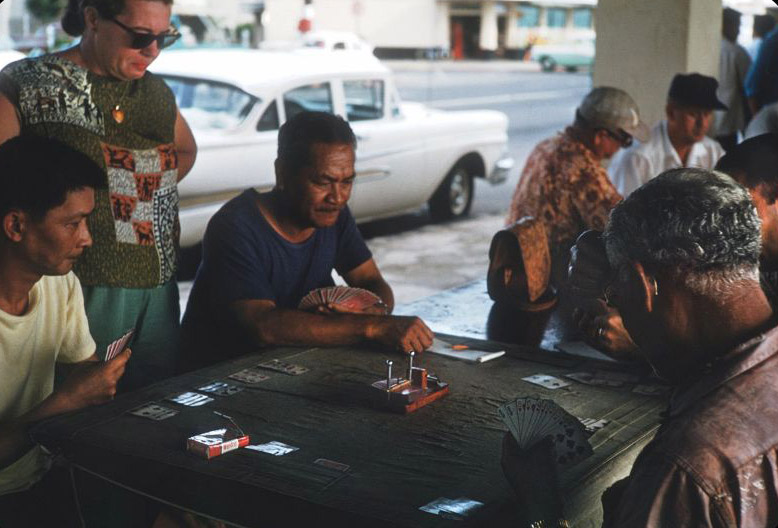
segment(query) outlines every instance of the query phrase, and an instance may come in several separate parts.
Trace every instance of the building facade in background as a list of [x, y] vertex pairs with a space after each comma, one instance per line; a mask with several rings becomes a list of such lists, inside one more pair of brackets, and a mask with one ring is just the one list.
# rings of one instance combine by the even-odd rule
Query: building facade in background
[[593, 38], [595, 0], [479, 0], [296, 0], [265, 0], [265, 35], [268, 40], [293, 40], [299, 36], [299, 21], [304, 16], [311, 15], [310, 30], [335, 30], [355, 33], [375, 46], [377, 55], [386, 58], [414, 58], [446, 56], [451, 55], [456, 58], [520, 57], [530, 44]]

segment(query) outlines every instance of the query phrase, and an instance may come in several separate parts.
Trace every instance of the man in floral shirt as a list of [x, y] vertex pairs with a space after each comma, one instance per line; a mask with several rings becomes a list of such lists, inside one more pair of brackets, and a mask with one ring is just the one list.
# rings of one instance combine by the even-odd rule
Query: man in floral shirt
[[538, 144], [528, 158], [513, 197], [507, 221], [508, 226], [528, 215], [544, 221], [549, 238], [549, 244], [552, 249], [552, 282], [557, 285], [564, 282], [569, 250], [578, 235], [586, 229], [602, 229], [606, 224], [609, 212], [622, 198], [610, 181], [601, 161], [612, 156], [621, 148], [631, 145], [633, 136], [644, 141], [648, 136], [648, 128], [639, 118], [637, 105], [625, 91], [610, 87], [597, 87], [588, 94], [577, 109], [574, 123], [563, 132]]

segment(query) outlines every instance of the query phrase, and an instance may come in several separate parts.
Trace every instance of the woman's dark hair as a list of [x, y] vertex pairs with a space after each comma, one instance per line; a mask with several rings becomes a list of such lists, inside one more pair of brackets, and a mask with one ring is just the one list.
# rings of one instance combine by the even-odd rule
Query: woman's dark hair
[[[83, 13], [85, 8], [92, 7], [96, 9], [100, 17], [104, 19], [112, 19], [124, 11], [125, 5], [125, 0], [69, 0], [61, 21], [62, 26], [65, 32], [72, 36], [79, 36], [83, 34], [85, 27], [85, 22]], [[159, 1], [167, 5], [172, 5], [174, 0], [151, 0], [154, 1]]]
[[105, 187], [106, 179], [104, 171], [91, 159], [84, 154], [60, 142], [47, 138], [29, 135], [15, 137], [0, 145], [0, 175], [3, 183], [0, 192], [0, 217], [5, 216], [11, 209], [19, 209], [29, 214], [35, 219], [43, 218], [49, 210], [62, 205], [65, 201], [69, 192], [87, 187], [97, 189]]

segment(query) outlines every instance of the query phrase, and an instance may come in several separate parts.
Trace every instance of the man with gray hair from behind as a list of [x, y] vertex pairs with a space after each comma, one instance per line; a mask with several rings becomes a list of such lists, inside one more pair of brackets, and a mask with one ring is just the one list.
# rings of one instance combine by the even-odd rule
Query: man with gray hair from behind
[[[615, 484], [603, 496], [605, 527], [677, 526], [764, 527], [778, 524], [778, 376], [778, 336], [772, 309], [759, 283], [760, 221], [747, 190], [723, 173], [689, 168], [667, 171], [639, 188], [613, 210], [604, 236], [608, 259], [613, 273], [604, 292], [608, 302], [619, 309], [625, 325], [656, 374], [675, 386], [666, 417], [654, 439], [637, 458], [629, 477]], [[564, 518], [556, 478], [549, 444], [542, 443], [522, 452], [508, 434], [504, 442], [503, 469], [525, 507], [529, 522], [541, 526], [563, 526]]]

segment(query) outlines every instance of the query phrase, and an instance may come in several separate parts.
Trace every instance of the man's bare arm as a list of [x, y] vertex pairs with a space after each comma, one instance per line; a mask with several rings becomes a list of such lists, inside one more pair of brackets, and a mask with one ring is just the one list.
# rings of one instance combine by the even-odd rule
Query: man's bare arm
[[344, 278], [349, 286], [361, 288], [371, 291], [380, 297], [387, 308], [387, 313], [392, 313], [394, 306], [394, 299], [392, 290], [381, 274], [373, 258], [371, 258], [353, 270], [345, 274]]
[[99, 362], [95, 355], [75, 365], [72, 371], [61, 386], [38, 405], [23, 415], [11, 421], [0, 423], [0, 469], [9, 466], [30, 450], [34, 444], [26, 433], [29, 426], [41, 420], [60, 414], [110, 400], [115, 395], [117, 382], [124, 372], [125, 365], [131, 352], [127, 349], [107, 363]]
[[257, 346], [286, 345], [296, 346], [315, 345], [329, 346], [374, 343], [382, 345], [389, 349], [404, 352], [413, 351], [420, 353], [431, 345], [433, 334], [423, 321], [417, 317], [409, 316], [386, 316], [341, 314], [330, 316], [291, 309], [280, 309], [270, 300], [240, 300], [232, 303], [229, 308], [241, 326]]
[[179, 165], [178, 166], [178, 182], [180, 182], [190, 171], [194, 165], [197, 153], [197, 146], [192, 132], [188, 124], [178, 109], [177, 109], [174, 133], [174, 142], [178, 156]]
[[20, 123], [18, 114], [16, 109], [8, 98], [0, 92], [0, 144], [20, 134]]

